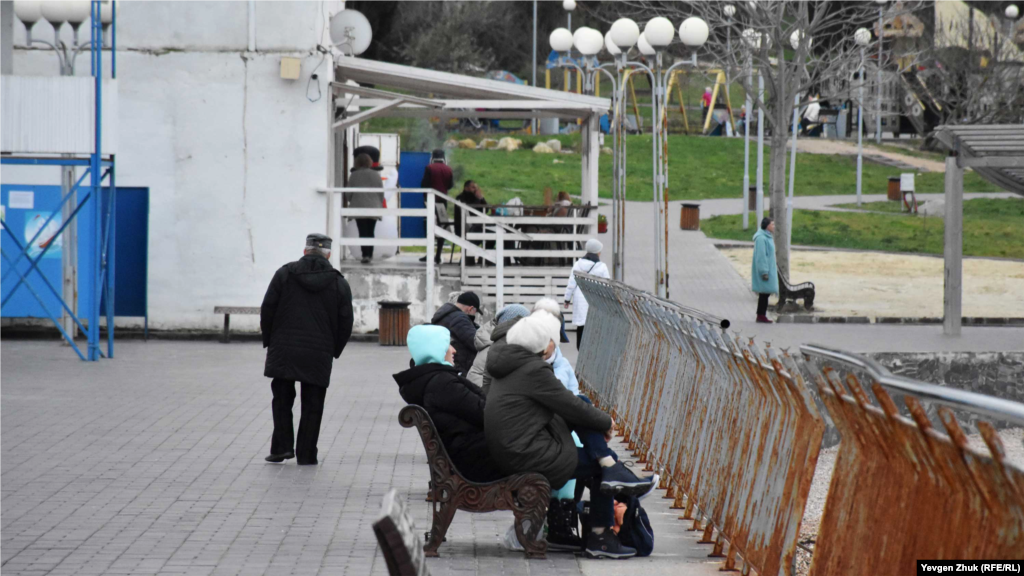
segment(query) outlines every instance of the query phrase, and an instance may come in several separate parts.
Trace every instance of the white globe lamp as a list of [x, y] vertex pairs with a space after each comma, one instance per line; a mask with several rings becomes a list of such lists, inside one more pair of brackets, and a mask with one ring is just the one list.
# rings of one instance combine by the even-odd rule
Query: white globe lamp
[[66, 22], [70, 23], [74, 26], [80, 24], [90, 17], [90, 5], [88, 1], [60, 1], [41, 2], [40, 7], [41, 16], [57, 29]]
[[1018, 6], [1012, 4], [1007, 6], [1004, 13], [1007, 18], [1011, 19], [1015, 19], [1019, 16], [1019, 11]]
[[757, 31], [747, 28], [741, 34], [742, 42], [751, 49], [758, 49], [760, 46], [760, 35]]
[[633, 20], [626, 18], [620, 18], [613, 23], [609, 33], [614, 44], [622, 50], [627, 50], [637, 44], [640, 34], [639, 26]]
[[347, 55], [358, 55], [363, 53], [370, 45], [372, 38], [372, 28], [366, 17], [361, 13], [352, 9], [346, 9], [338, 12], [331, 17], [329, 28], [329, 32], [332, 43]]
[[562, 4], [564, 10], [572, 12], [576, 8], [576, 4], [575, 0], [564, 0]]
[[656, 51], [654, 47], [652, 47], [646, 39], [644, 34], [641, 33], [637, 41], [637, 46], [643, 55], [650, 56], [656, 54]]
[[808, 49], [813, 45], [813, 39], [806, 37], [802, 30], [796, 30], [791, 34], [790, 39], [790, 43], [793, 49], [798, 49], [802, 41], [806, 39]]
[[41, 13], [41, 2], [37, 0], [15, 0], [14, 5], [14, 12], [18, 19], [22, 21], [26, 28], [31, 28], [36, 22], [42, 18]]
[[860, 46], [865, 47], [869, 45], [871, 41], [871, 35], [870, 31], [865, 28], [860, 28], [855, 31], [854, 38], [855, 42]]
[[604, 38], [597, 30], [587, 27], [582, 27], [573, 34], [575, 47], [579, 50], [580, 53], [586, 56], [592, 56], [598, 54], [603, 46], [604, 42]]
[[689, 17], [680, 25], [679, 32], [680, 38], [684, 44], [690, 47], [698, 47], [703, 45], [706, 41], [709, 35], [709, 27], [705, 21], [697, 17]]
[[621, 52], [620, 48], [612, 41], [611, 36], [611, 31], [609, 30], [604, 37], [605, 48], [610, 55], [614, 56], [618, 56]]
[[100, 17], [101, 23], [105, 26], [109, 25], [113, 22], [115, 9], [118, 16], [120, 16], [122, 2], [119, 1], [115, 4], [109, 0], [101, 2], [100, 9]]
[[674, 38], [675, 32], [674, 26], [669, 19], [662, 17], [654, 17], [645, 26], [643, 35], [646, 40], [651, 46], [659, 49], [668, 46]]
[[567, 52], [571, 50], [574, 40], [573, 34], [567, 28], [557, 28], [549, 35], [549, 43], [552, 49], [557, 52]]
[[727, 18], [731, 19], [735, 15], [736, 11], [735, 6], [731, 4], [727, 4], [723, 9], [723, 11]]

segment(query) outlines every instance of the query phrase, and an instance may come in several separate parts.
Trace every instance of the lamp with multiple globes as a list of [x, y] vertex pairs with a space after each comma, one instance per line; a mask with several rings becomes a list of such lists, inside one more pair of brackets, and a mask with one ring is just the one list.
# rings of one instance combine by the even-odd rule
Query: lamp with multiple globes
[[557, 52], [567, 52], [571, 50], [574, 40], [573, 34], [567, 28], [557, 28], [549, 35], [549, 42], [552, 49]]

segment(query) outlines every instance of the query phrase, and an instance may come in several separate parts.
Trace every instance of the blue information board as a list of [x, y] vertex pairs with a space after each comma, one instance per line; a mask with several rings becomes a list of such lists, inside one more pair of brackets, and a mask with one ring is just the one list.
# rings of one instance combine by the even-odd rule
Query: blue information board
[[[404, 152], [400, 152], [399, 185], [406, 188], [419, 188], [426, 168], [430, 161], [431, 153], [427, 152]], [[426, 238], [426, 217], [401, 217], [400, 238]], [[421, 208], [425, 207], [424, 193], [402, 193], [400, 203], [402, 208]]]
[[[59, 294], [62, 290], [62, 258], [65, 247], [61, 236], [54, 236], [63, 223], [60, 212], [50, 219], [51, 213], [58, 208], [61, 198], [60, 186], [17, 185], [6, 184], [0, 187], [4, 231], [0, 233], [0, 242], [5, 258], [0, 259], [0, 277], [4, 278], [0, 299], [11, 298], [0, 310], [0, 316], [14, 318], [49, 318], [47, 312], [33, 295], [32, 290], [41, 298], [49, 312], [58, 317], [62, 314], [61, 304], [34, 270], [27, 277], [31, 290], [23, 284], [17, 288], [18, 274], [9, 271], [13, 260], [17, 262], [16, 267], [23, 275], [45, 246], [50, 245], [37, 267]], [[118, 188], [115, 216], [115, 315], [120, 316], [147, 316], [148, 188]], [[94, 291], [92, 275], [95, 237], [94, 209], [90, 197], [75, 217], [78, 227], [78, 311], [88, 310], [93, 301]], [[31, 245], [26, 256], [18, 257], [22, 250], [31, 240]], [[89, 192], [86, 187], [77, 192], [80, 198]], [[101, 314], [106, 312], [101, 301]]]

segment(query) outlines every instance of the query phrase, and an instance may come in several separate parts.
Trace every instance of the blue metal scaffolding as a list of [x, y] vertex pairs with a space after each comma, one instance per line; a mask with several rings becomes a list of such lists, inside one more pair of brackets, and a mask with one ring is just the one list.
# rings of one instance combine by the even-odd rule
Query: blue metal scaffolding
[[[32, 239], [22, 244], [8, 226], [2, 226], [20, 252], [13, 259], [0, 248], [1, 253], [9, 268], [0, 280], [5, 283], [12, 273], [17, 275], [17, 284], [0, 300], [0, 309], [7, 303], [15, 292], [23, 286], [32, 294], [71, 347], [82, 360], [95, 361], [101, 357], [114, 358], [114, 254], [116, 185], [113, 154], [104, 160], [101, 147], [102, 125], [102, 55], [103, 33], [99, 0], [91, 3], [91, 34], [90, 38], [91, 68], [95, 86], [94, 111], [94, 148], [88, 158], [40, 158], [3, 156], [0, 160], [3, 165], [81, 166], [87, 168]], [[93, 295], [84, 314], [75, 315], [73, 303], [66, 302], [60, 293], [38, 267], [39, 262], [54, 243], [47, 243], [34, 258], [29, 256], [29, 250], [49, 223], [60, 214], [64, 206], [80, 189], [87, 190], [53, 237], [59, 237], [75, 217], [84, 210], [92, 210], [95, 224], [92, 228], [94, 238], [91, 247], [94, 252], [89, 273], [89, 284]], [[87, 337], [87, 349], [85, 355], [61, 324], [60, 317], [52, 312], [39, 294], [39, 285], [32, 280], [42, 280], [43, 287], [56, 297], [63, 309]], [[116, 78], [116, 5], [111, 5], [111, 78]], [[107, 350], [105, 355], [100, 347], [100, 321], [101, 301], [104, 305], [107, 328]], [[19, 271], [18, 264], [23, 258], [29, 261], [27, 269]], [[87, 175], [90, 181], [87, 187], [81, 186]], [[108, 186], [102, 184], [109, 179]]]

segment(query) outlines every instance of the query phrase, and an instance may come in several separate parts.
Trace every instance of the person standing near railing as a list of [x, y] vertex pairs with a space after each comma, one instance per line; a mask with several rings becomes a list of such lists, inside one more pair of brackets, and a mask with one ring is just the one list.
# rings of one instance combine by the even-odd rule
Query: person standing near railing
[[[467, 180], [464, 184], [463, 190], [455, 199], [467, 205], [478, 206], [485, 206], [487, 202], [481, 190], [474, 180]], [[462, 223], [462, 210], [459, 206], [455, 206], [455, 225], [456, 235], [463, 236]], [[482, 231], [482, 226], [477, 224], [467, 226], [466, 233], [478, 233]], [[465, 257], [468, 265], [474, 265], [476, 260], [472, 257]], [[478, 240], [474, 244], [481, 245]]]
[[756, 323], [773, 323], [766, 316], [770, 294], [779, 294], [779, 284], [775, 248], [773, 236], [775, 227], [772, 218], [764, 217], [761, 222], [760, 229], [754, 236], [754, 251], [752, 265], [752, 290], [758, 294], [758, 301]]
[[570, 304], [574, 304], [572, 321], [576, 328], [576, 337], [577, 349], [580, 349], [587, 316], [588, 304], [582, 290], [578, 287], [575, 277], [575, 272], [582, 272], [602, 278], [610, 279], [610, 274], [606, 265], [600, 261], [600, 255], [603, 245], [599, 240], [591, 238], [585, 244], [587, 254], [576, 262], [570, 274], [564, 298], [564, 305], [567, 310]]
[[[348, 186], [352, 188], [380, 188], [382, 193], [345, 193], [344, 201], [349, 208], [384, 208], [383, 182], [379, 172], [373, 169], [373, 161], [370, 155], [364, 153], [355, 156], [353, 172], [349, 177]], [[354, 218], [358, 229], [360, 238], [373, 238], [375, 234], [375, 227], [381, 216], [365, 216]], [[366, 264], [371, 262], [374, 250], [372, 245], [361, 247], [362, 253], [361, 263]]]
[[[454, 185], [454, 180], [452, 170], [446, 163], [445, 153], [443, 149], [435, 149], [432, 153], [431, 163], [427, 165], [421, 183], [421, 188], [431, 188], [446, 195]], [[447, 201], [438, 197], [435, 202], [435, 226], [450, 227], [451, 223], [447, 211]], [[444, 239], [439, 237], [436, 241], [435, 263], [440, 264], [442, 251], [444, 246]], [[426, 262], [427, 256], [423, 256], [419, 261]]]

